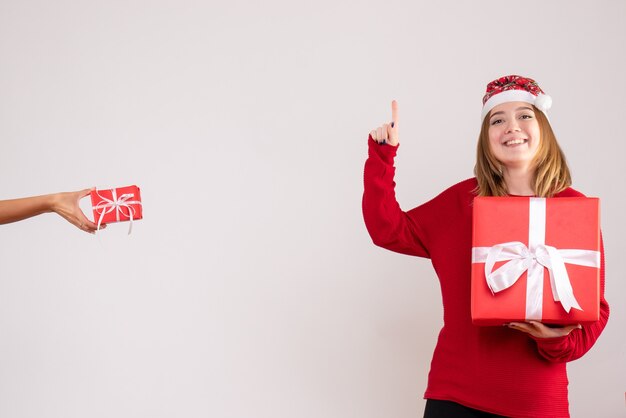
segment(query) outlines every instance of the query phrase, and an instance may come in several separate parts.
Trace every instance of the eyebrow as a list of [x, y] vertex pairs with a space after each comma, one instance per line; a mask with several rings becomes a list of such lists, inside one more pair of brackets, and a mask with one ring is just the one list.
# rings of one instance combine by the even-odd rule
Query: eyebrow
[[[526, 106], [521, 106], [514, 110], [516, 111], [525, 110], [529, 110], [534, 112], [535, 111], [531, 108]], [[496, 115], [503, 114], [505, 113], [503, 111], [499, 111], [494, 113], [490, 116], [490, 118]]]

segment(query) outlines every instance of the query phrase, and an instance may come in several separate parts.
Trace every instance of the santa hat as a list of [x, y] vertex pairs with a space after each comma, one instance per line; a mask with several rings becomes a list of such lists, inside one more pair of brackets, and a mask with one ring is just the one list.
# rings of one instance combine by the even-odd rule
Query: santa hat
[[516, 101], [526, 102], [532, 104], [540, 110], [547, 116], [547, 110], [552, 106], [552, 98], [544, 93], [535, 81], [529, 78], [516, 75], [509, 75], [497, 79], [491, 82], [487, 86], [486, 93], [483, 99], [483, 107], [481, 117], [482, 121], [490, 110], [499, 104]]

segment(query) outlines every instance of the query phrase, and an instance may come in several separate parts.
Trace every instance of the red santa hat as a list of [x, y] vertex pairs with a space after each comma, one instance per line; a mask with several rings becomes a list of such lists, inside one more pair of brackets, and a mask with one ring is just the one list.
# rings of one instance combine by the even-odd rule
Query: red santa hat
[[509, 75], [497, 79], [491, 82], [487, 86], [485, 95], [483, 98], [483, 107], [481, 117], [482, 121], [490, 110], [499, 104], [516, 101], [526, 102], [533, 105], [543, 112], [547, 117], [547, 110], [552, 106], [552, 98], [544, 93], [543, 91], [533, 79], [516, 75]]

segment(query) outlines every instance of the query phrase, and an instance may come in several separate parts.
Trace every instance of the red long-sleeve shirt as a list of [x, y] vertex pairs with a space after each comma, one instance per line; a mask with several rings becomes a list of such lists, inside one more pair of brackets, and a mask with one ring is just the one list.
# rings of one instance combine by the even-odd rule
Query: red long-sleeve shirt
[[[470, 309], [470, 291], [472, 232], [472, 204], [477, 183], [475, 178], [463, 181], [449, 188], [433, 199], [407, 212], [402, 211], [396, 200], [393, 162], [398, 147], [377, 144], [370, 136], [368, 140], [369, 156], [365, 164], [363, 207], [364, 220], [373, 242], [377, 245], [396, 252], [430, 259], [440, 281], [444, 311], [444, 325], [440, 332], [431, 364], [425, 398], [454, 401], [472, 408], [510, 417], [569, 417], [566, 362], [579, 358], [591, 348], [606, 325], [609, 315], [609, 307], [604, 297], [604, 251], [601, 247], [601, 287], [600, 318], [598, 322], [573, 330], [568, 336], [540, 339], [507, 327], [481, 327], [472, 325]], [[584, 196], [569, 187], [555, 197]]]

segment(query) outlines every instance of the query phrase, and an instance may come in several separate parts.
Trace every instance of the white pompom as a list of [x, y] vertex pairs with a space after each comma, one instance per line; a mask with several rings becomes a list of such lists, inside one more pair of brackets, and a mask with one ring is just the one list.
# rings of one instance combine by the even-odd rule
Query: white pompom
[[552, 105], [552, 100], [551, 96], [544, 94], [540, 94], [535, 98], [534, 105], [543, 112], [546, 113], [546, 111], [550, 109]]

